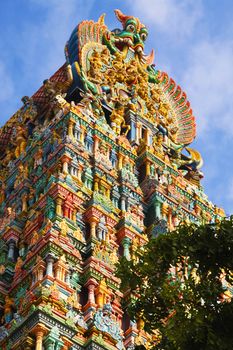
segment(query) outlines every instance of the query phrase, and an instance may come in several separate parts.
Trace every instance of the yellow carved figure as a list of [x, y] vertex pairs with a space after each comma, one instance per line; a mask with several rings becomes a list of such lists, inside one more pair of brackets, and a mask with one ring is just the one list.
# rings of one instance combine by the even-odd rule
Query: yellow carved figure
[[113, 130], [118, 135], [120, 135], [122, 129], [125, 129], [124, 135], [127, 135], [130, 129], [130, 126], [125, 123], [124, 114], [124, 106], [120, 106], [119, 108], [115, 108], [112, 112], [110, 116], [111, 124], [111, 126]]
[[157, 135], [153, 137], [152, 147], [150, 148], [152, 148], [152, 152], [161, 156], [163, 153], [163, 137], [162, 133], [158, 133]]
[[16, 144], [15, 155], [17, 159], [22, 153], [23, 155], [25, 154], [26, 144], [26, 140], [27, 134], [23, 127], [19, 125], [17, 126], [16, 139]]
[[15, 267], [15, 271], [18, 272], [21, 270], [21, 267], [23, 263], [23, 261], [21, 257], [18, 257], [17, 260]]
[[89, 76], [91, 81], [96, 82], [96, 83], [101, 82], [102, 78], [102, 74], [101, 74], [100, 70], [102, 66], [102, 60], [101, 55], [98, 51], [94, 50], [92, 55], [89, 61], [90, 61], [90, 69], [88, 72], [88, 76]]
[[162, 116], [167, 117], [169, 109], [169, 106], [168, 105], [164, 103], [160, 103], [159, 108], [159, 112], [160, 112]]
[[61, 234], [61, 235], [65, 237], [67, 236], [69, 227], [68, 226], [65, 219], [63, 219], [60, 224]]

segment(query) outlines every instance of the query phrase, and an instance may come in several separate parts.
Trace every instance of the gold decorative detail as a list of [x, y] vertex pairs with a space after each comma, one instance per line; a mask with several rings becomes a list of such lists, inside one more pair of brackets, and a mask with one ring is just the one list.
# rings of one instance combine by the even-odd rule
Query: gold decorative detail
[[77, 228], [74, 232], [73, 230], [73, 236], [77, 239], [82, 242], [84, 242], [84, 240], [82, 232], [80, 228], [78, 226]]
[[16, 142], [15, 157], [18, 158], [21, 154], [24, 155], [25, 155], [26, 144], [27, 137], [27, 133], [23, 126], [18, 125], [16, 128], [16, 139], [15, 144]]
[[60, 223], [59, 228], [60, 226], [61, 231], [61, 235], [65, 237], [66, 237], [68, 233], [69, 227], [67, 223], [65, 217]]

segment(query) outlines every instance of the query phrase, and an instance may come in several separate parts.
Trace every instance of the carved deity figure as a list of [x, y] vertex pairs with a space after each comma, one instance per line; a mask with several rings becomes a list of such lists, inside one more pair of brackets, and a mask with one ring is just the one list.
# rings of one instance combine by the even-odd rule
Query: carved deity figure
[[102, 79], [102, 74], [100, 71], [100, 70], [102, 66], [102, 58], [100, 53], [96, 50], [94, 50], [89, 60], [90, 62], [90, 69], [88, 73], [90, 81], [97, 82], [95, 83], [100, 83]]
[[116, 264], [117, 263], [119, 259], [118, 260], [117, 250], [115, 247], [110, 255], [110, 260], [112, 264]]
[[17, 259], [17, 261], [15, 267], [15, 272], [17, 272], [21, 271], [21, 267], [23, 263], [23, 261], [21, 257], [19, 256]]
[[60, 94], [56, 94], [53, 99], [52, 103], [54, 111], [54, 115], [55, 114], [61, 110], [65, 113], [69, 111], [71, 107], [71, 105], [70, 103], [66, 101], [65, 96], [66, 98], [66, 93], [62, 94], [61, 92]]
[[129, 85], [136, 84], [138, 79], [138, 73], [137, 64], [136, 60], [133, 59], [128, 65], [126, 69], [126, 84]]
[[79, 227], [73, 232], [73, 236], [77, 239], [82, 242], [84, 241], [83, 235], [80, 228]]
[[23, 121], [29, 120], [34, 121], [38, 113], [36, 104], [34, 102], [33, 98], [29, 98], [28, 96], [23, 96], [21, 100], [23, 102], [22, 117]]
[[127, 125], [125, 122], [124, 116], [125, 112], [125, 108], [124, 106], [120, 106], [117, 108], [113, 109], [113, 110], [110, 116], [111, 124], [111, 126], [114, 132], [118, 135], [120, 135], [122, 130], [125, 129], [124, 135], [127, 136], [128, 133], [130, 129], [130, 125]]
[[42, 165], [42, 161], [43, 157], [42, 159], [43, 155], [43, 151], [41, 147], [40, 147], [34, 156], [34, 170], [37, 166]]
[[30, 246], [32, 246], [36, 244], [39, 238], [39, 236], [36, 230], [35, 229], [32, 233], [32, 236], [30, 242]]
[[105, 166], [109, 169], [113, 168], [112, 167], [112, 164], [109, 158], [109, 150], [105, 142], [103, 141], [99, 144], [99, 148], [97, 149], [96, 156], [96, 160], [101, 164]]
[[152, 147], [150, 148], [152, 148], [152, 152], [161, 156], [163, 155], [163, 137], [162, 133], [159, 132], [158, 134], [153, 137]]
[[45, 81], [44, 79], [43, 86], [44, 90], [44, 94], [49, 100], [53, 99], [53, 98], [58, 92], [56, 88], [56, 83], [50, 80], [51, 79], [46, 79]]
[[16, 129], [16, 139], [15, 144], [16, 142], [15, 157], [17, 158], [22, 154], [24, 155], [25, 153], [27, 137], [27, 133], [23, 126], [18, 125]]
[[63, 219], [60, 223], [61, 235], [65, 237], [67, 236], [69, 227], [68, 226], [67, 221], [66, 223], [66, 219]]

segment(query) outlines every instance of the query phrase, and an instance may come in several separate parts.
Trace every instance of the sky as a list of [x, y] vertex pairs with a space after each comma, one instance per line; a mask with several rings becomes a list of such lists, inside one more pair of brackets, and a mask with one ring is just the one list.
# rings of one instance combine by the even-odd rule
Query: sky
[[114, 16], [114, 9], [118, 8], [126, 14], [138, 17], [149, 28], [149, 36], [144, 50], [148, 53], [155, 48], [155, 64], [158, 69], [166, 71], [182, 88], [186, 92], [196, 118], [197, 126], [197, 136], [191, 147], [196, 149], [202, 154], [204, 161], [203, 171], [205, 176], [202, 182], [205, 191], [213, 203], [225, 209], [227, 215], [233, 214], [233, 58], [233, 23], [232, 19], [233, 5], [232, 0], [117, 0], [1, 0], [0, 27], [0, 126], [4, 124], [17, 109], [21, 107], [21, 97], [25, 95], [31, 96], [41, 85], [44, 79], [48, 78], [65, 62], [64, 53], [64, 46], [75, 26], [84, 19], [90, 19], [97, 20], [102, 13], [106, 13], [106, 23], [111, 30], [121, 26]]

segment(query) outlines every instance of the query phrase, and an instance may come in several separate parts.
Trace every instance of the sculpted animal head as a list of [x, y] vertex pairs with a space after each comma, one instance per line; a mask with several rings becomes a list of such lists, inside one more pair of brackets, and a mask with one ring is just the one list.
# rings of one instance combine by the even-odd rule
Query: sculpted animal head
[[133, 54], [137, 57], [141, 63], [149, 63], [148, 60], [153, 60], [154, 56], [153, 51], [150, 56], [146, 56], [144, 52], [144, 45], [146, 40], [148, 36], [148, 31], [145, 25], [141, 23], [137, 17], [129, 16], [123, 14], [120, 10], [116, 9], [115, 12], [117, 18], [121, 23], [124, 29], [118, 30], [113, 31], [115, 35], [115, 45], [119, 50], [124, 52], [130, 49]]

